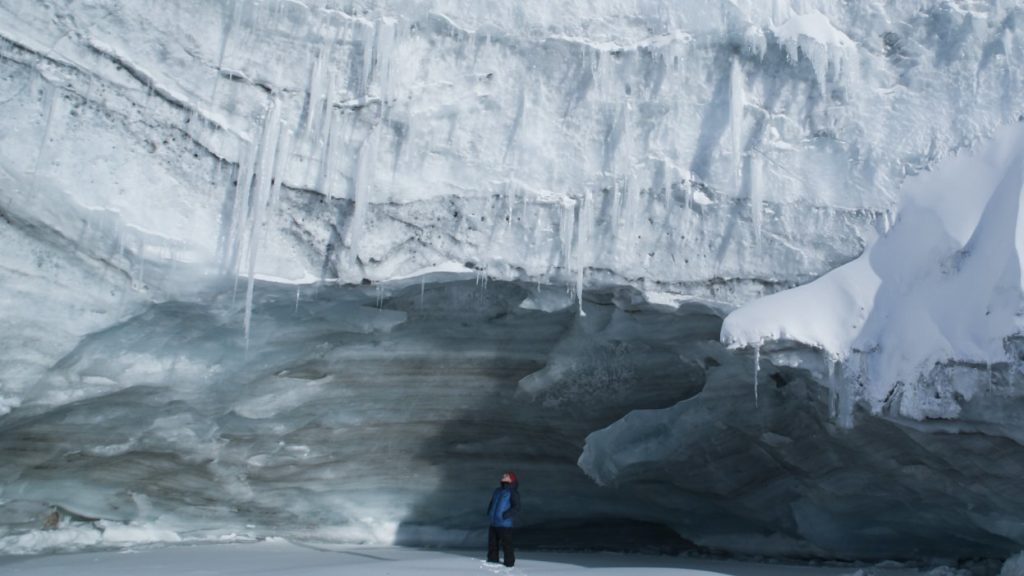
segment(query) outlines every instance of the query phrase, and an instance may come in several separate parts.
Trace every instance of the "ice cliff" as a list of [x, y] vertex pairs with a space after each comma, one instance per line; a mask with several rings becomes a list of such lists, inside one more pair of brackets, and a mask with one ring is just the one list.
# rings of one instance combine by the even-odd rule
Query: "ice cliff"
[[[1017, 240], [1021, 168], [1016, 124], [1023, 109], [1024, 8], [1006, 1], [628, 1], [0, 0], [0, 305], [0, 501], [4, 551], [100, 542], [113, 525], [157, 526], [157, 538], [282, 533], [362, 541], [459, 541], [478, 521], [465, 494], [510, 464], [521, 468], [537, 505], [526, 523], [566, 528], [598, 518], [665, 525], [697, 544], [733, 551], [837, 557], [1008, 554], [1024, 545], [1024, 501], [1006, 488], [1020, 472], [1019, 377], [1014, 360], [1020, 290]], [[58, 509], [65, 541], [36, 532], [39, 516]]]

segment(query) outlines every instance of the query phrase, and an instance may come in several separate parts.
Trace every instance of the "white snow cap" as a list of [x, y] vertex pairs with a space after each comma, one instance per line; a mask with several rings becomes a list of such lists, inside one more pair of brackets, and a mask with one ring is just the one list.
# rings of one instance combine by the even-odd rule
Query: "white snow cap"
[[762, 298], [739, 308], [726, 318], [720, 337], [732, 347], [758, 346], [771, 341], [793, 341], [822, 349], [841, 360], [862, 355], [864, 398], [877, 411], [897, 382], [912, 382], [939, 363], [954, 361], [988, 363], [1007, 360], [1003, 339], [1020, 333], [1022, 296], [1021, 259], [1023, 251], [1020, 201], [1024, 166], [1024, 127], [1017, 125], [1000, 130], [990, 142], [971, 153], [944, 161], [937, 169], [907, 180], [897, 221], [886, 235], [868, 248], [862, 256], [806, 285]]

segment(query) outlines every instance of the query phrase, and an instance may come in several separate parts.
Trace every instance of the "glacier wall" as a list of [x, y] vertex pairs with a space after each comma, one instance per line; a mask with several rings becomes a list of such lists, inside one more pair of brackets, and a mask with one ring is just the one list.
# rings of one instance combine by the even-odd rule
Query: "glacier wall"
[[[1017, 118], [1020, 79], [1010, 63], [1020, 55], [1015, 5], [947, 2], [839, 5], [829, 2], [699, 2], [685, 10], [662, 2], [481, 5], [474, 2], [66, 2], [7, 0], [2, 3], [3, 164], [9, 216], [74, 239], [84, 227], [67, 220], [84, 219], [95, 255], [132, 277], [127, 301], [143, 290], [181, 292], [141, 273], [142, 268], [174, 267], [175, 275], [227, 273], [302, 281], [324, 278], [379, 281], [436, 266], [467, 265], [492, 277], [590, 285], [623, 284], [738, 303], [756, 294], [806, 281], [856, 256], [890, 221], [901, 179]], [[27, 259], [12, 267], [31, 276], [44, 276]], [[39, 211], [16, 196], [35, 196]], [[3, 379], [4, 390], [18, 385], [19, 377]]]
[[[560, 506], [533, 519], [540, 523], [574, 518], [573, 511], [662, 523], [699, 544], [756, 552], [875, 557], [929, 547], [905, 544], [926, 522], [886, 520], [882, 529], [822, 504], [799, 504], [799, 521], [783, 521], [798, 489], [760, 514], [719, 502], [693, 518], [728, 517], [712, 531], [672, 521], [684, 510], [706, 504], [718, 465], [668, 453], [687, 445], [664, 419], [686, 414], [700, 381], [751, 389], [750, 378], [803, 381], [810, 397], [829, 379], [820, 353], [800, 349], [795, 369], [720, 348], [716, 324], [730, 307], [811, 280], [853, 259], [893, 225], [903, 180], [984, 139], [1021, 115], [1022, 9], [1010, 1], [698, 1], [564, 2], [197, 0], [0, 0], [0, 290], [4, 331], [0, 353], [0, 428], [4, 435], [3, 499], [15, 548], [41, 509], [54, 505], [77, 517], [228, 530], [316, 522], [337, 527], [340, 539], [387, 541], [420, 525], [463, 531], [471, 516], [452, 491], [425, 497], [448, 478], [487, 482], [473, 459], [415, 485], [415, 442], [404, 439], [395, 461], [361, 460], [374, 429], [334, 452], [333, 412], [363, 414], [407, 434], [432, 436], [468, 421], [467, 435], [491, 438], [488, 427], [462, 412], [486, 401], [474, 396], [496, 386], [528, 413], [515, 426], [543, 444], [548, 435], [566, 439], [548, 453], [521, 453], [529, 473], [550, 474]], [[578, 359], [575, 339], [562, 350], [508, 353], [512, 367], [471, 370], [447, 393], [472, 397], [435, 413], [426, 429], [390, 407], [409, 391], [409, 374], [382, 378], [398, 391], [377, 391], [355, 376], [390, 358], [374, 347], [405, 349], [403, 325], [422, 330], [416, 379], [453, 370], [444, 334], [489, 325], [488, 307], [455, 327], [459, 307], [439, 304], [430, 323], [415, 323], [415, 290], [500, 295], [494, 315], [535, 315], [519, 337], [557, 345], [551, 334], [638, 306], [679, 327], [607, 336], [630, 377], [607, 365], [597, 393], [608, 405], [580, 418], [593, 389], [552, 392], [575, 381], [565, 375], [608, 351]], [[902, 497], [923, 502], [956, 490], [949, 478], [980, 478], [987, 510], [956, 546], [965, 553], [1006, 554], [1023, 540], [1011, 523], [1018, 505], [1004, 494], [1005, 467], [989, 476], [946, 471], [934, 482], [920, 478]], [[857, 453], [862, 468], [873, 445], [918, 423], [895, 420], [851, 440], [837, 432], [810, 449]], [[1016, 454], [1009, 408], [988, 445], [974, 446], [981, 454]], [[810, 485], [820, 477], [778, 463], [799, 459], [800, 449], [750, 452]], [[623, 476], [614, 456], [653, 439], [653, 459]], [[663, 478], [676, 458], [709, 474], [683, 487]], [[782, 428], [763, 438], [741, 425], [730, 442], [781, 443], [796, 432]], [[807, 419], [830, 431], [836, 399], [806, 405]], [[861, 476], [838, 502], [853, 509], [871, 496], [869, 476]], [[936, 521], [933, 542], [955, 533], [965, 517], [955, 512]], [[292, 373], [326, 344], [329, 368]], [[862, 522], [863, 539], [812, 539]], [[633, 409], [656, 409], [646, 426], [617, 421]], [[428, 443], [427, 466], [459, 452]], [[325, 488], [338, 476], [357, 479], [341, 496]], [[735, 401], [713, 402], [718, 418], [735, 417]], [[926, 437], [903, 444], [897, 458], [912, 459]], [[272, 441], [319, 420], [276, 449]], [[500, 337], [480, 338], [493, 358]], [[664, 371], [675, 372], [679, 389], [669, 390]], [[687, 352], [689, 333], [707, 350]], [[967, 495], [949, 507], [979, 505]], [[379, 500], [360, 505], [380, 483]], [[524, 449], [498, 437], [494, 447]], [[872, 539], [891, 532], [889, 548]]]

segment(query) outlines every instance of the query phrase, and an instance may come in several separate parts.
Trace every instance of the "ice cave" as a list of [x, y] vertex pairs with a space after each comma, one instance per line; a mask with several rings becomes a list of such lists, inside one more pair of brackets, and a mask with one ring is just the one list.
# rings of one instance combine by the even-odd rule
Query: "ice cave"
[[[517, 471], [524, 502], [515, 529], [522, 550], [644, 554], [846, 565], [845, 573], [880, 574], [896, 565], [943, 575], [1024, 575], [1024, 124], [1024, 3], [1003, 0], [0, 0], [0, 573], [49, 574], [40, 563], [97, 551], [166, 551], [211, 545], [370, 547], [399, 564], [411, 550], [473, 549], [487, 538], [487, 499], [503, 469]], [[522, 563], [520, 574], [563, 573]]]

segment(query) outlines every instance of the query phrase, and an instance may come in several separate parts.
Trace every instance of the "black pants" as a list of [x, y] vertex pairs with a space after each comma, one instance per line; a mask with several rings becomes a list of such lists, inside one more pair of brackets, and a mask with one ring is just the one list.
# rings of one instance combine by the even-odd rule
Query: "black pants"
[[510, 567], [514, 565], [515, 559], [512, 536], [512, 528], [498, 527], [490, 526], [488, 533], [488, 543], [487, 562], [499, 562], [499, 545], [501, 546], [504, 557], [504, 564]]

